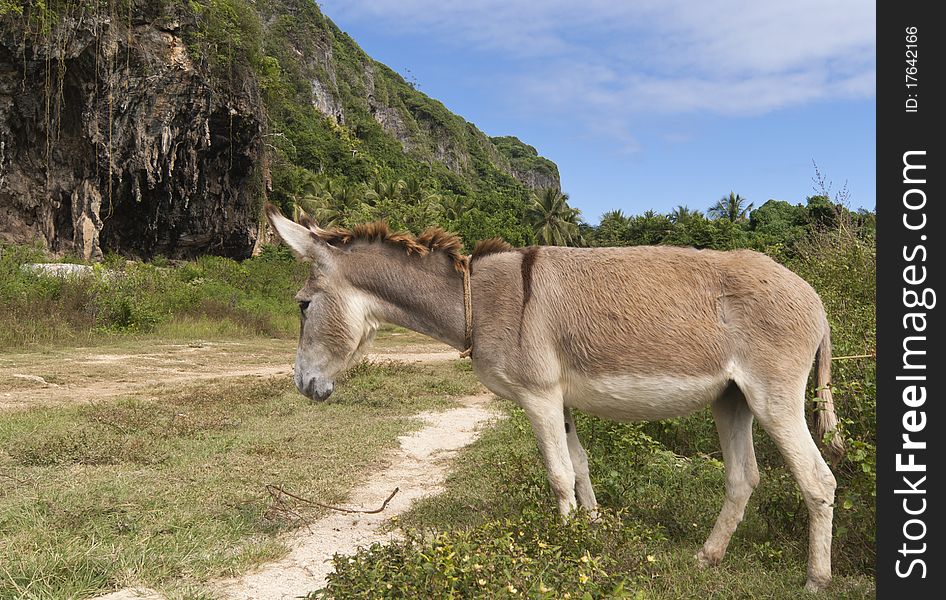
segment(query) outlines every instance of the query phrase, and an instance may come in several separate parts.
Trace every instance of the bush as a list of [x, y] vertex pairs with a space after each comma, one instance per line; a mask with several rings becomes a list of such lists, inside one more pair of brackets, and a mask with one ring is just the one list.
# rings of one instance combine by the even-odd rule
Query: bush
[[384, 545], [375, 544], [352, 557], [336, 556], [334, 560], [335, 571], [329, 575], [327, 588], [310, 594], [309, 598], [400, 598], [409, 597], [440, 598], [475, 597], [504, 598], [520, 596], [534, 598], [634, 598], [634, 583], [621, 574], [631, 562], [638, 573], [655, 557], [648, 554], [648, 546], [660, 535], [624, 521], [617, 515], [605, 511], [593, 525], [583, 515], [563, 522], [557, 515], [529, 514], [518, 518], [491, 521], [475, 527], [428, 534], [414, 530], [409, 531], [405, 540]]
[[[723, 463], [702, 453], [689, 458], [674, 453], [646, 433], [642, 424], [621, 424], [578, 415], [575, 422], [591, 460], [591, 475], [602, 509], [600, 519], [590, 522], [582, 512], [564, 523], [558, 516], [529, 423], [520, 409], [509, 407], [506, 418], [459, 455], [455, 471], [448, 477], [445, 493], [418, 502], [396, 522], [407, 532], [404, 540], [362, 549], [352, 557], [336, 556], [325, 588], [311, 594], [311, 598], [382, 598], [405, 597], [458, 598], [586, 598], [793, 597], [804, 582], [807, 542], [806, 509], [791, 475], [782, 468], [763, 468], [762, 484], [757, 489], [743, 523], [733, 537], [725, 563], [717, 569], [698, 569], [693, 556], [709, 533], [724, 499]], [[871, 579], [845, 566], [837, 568], [832, 591], [837, 597], [872, 598]]]

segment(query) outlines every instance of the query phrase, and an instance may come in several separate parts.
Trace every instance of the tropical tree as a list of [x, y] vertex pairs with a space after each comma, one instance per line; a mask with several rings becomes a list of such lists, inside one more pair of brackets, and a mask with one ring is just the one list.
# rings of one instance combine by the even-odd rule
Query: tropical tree
[[612, 210], [603, 214], [595, 233], [594, 242], [596, 246], [622, 246], [627, 245], [629, 234], [629, 218], [620, 210]]
[[427, 188], [423, 182], [414, 176], [405, 179], [401, 194], [403, 209], [402, 213], [404, 225], [413, 232], [418, 232], [432, 225], [439, 223], [443, 214], [442, 199], [441, 195]]
[[704, 215], [698, 210], [691, 209], [685, 205], [679, 205], [671, 211], [669, 216], [674, 224], [686, 224], [695, 219], [701, 218]]
[[370, 206], [378, 206], [389, 202], [393, 203], [398, 200], [405, 186], [405, 182], [400, 179], [387, 181], [380, 178], [375, 178], [365, 193], [364, 198], [365, 202]]
[[412, 176], [402, 182], [401, 195], [404, 201], [414, 206], [421, 206], [429, 204], [439, 204], [441, 199], [440, 195], [427, 189], [421, 181], [417, 178]]
[[746, 199], [739, 195], [732, 192], [727, 196], [725, 196], [719, 200], [708, 209], [708, 214], [715, 219], [724, 219], [734, 223], [738, 223], [745, 222], [754, 205], [751, 203], [746, 204]]
[[626, 245], [650, 245], [661, 244], [666, 237], [673, 229], [673, 224], [668, 216], [649, 209], [643, 213], [630, 218], [628, 224]]
[[833, 203], [828, 196], [822, 195], [817, 195], [806, 198], [808, 218], [809, 222], [834, 229], [838, 224], [840, 211], [838, 206]]
[[363, 186], [346, 182], [340, 184], [328, 179], [322, 187], [320, 195], [309, 202], [307, 211], [313, 216], [318, 224], [323, 227], [338, 226], [349, 226], [358, 220], [356, 217], [363, 205], [365, 194]]
[[440, 205], [443, 216], [447, 219], [453, 221], [457, 221], [463, 213], [471, 207], [467, 197], [450, 193], [440, 195]]
[[322, 181], [317, 175], [306, 169], [294, 169], [290, 172], [284, 173], [289, 176], [282, 181], [282, 194], [274, 194], [274, 196], [283, 195], [283, 209], [288, 208], [291, 212], [293, 219], [297, 221], [305, 214], [313, 212], [320, 204], [323, 191]]
[[579, 230], [580, 216], [580, 210], [569, 206], [567, 201], [569, 196], [554, 188], [547, 188], [532, 196], [533, 203], [527, 213], [527, 220], [531, 225], [538, 243], [544, 245], [579, 245], [585, 243]]

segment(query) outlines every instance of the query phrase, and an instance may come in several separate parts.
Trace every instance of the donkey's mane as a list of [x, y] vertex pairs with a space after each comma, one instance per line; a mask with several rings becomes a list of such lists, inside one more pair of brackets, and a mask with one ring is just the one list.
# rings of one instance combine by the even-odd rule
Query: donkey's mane
[[500, 238], [489, 238], [477, 242], [474, 248], [470, 259], [474, 261], [480, 258], [493, 254], [509, 252], [516, 250], [511, 244]]
[[385, 220], [356, 225], [350, 229], [337, 227], [326, 230], [316, 227], [314, 222], [304, 217], [300, 223], [309, 228], [324, 242], [334, 246], [345, 246], [357, 241], [372, 242], [379, 242], [405, 249], [408, 254], [426, 255], [432, 252], [440, 251], [448, 255], [459, 270], [467, 258], [462, 254], [462, 243], [459, 237], [438, 227], [430, 227], [416, 237], [409, 232], [392, 230]]
[[[439, 227], [430, 227], [417, 236], [405, 231], [394, 231], [385, 220], [355, 225], [350, 229], [335, 227], [328, 229], [319, 228], [308, 215], [303, 215], [300, 222], [326, 243], [335, 246], [346, 246], [358, 241], [383, 243], [403, 248], [410, 254], [424, 256], [432, 252], [439, 251], [446, 253], [458, 269], [462, 268], [466, 258], [462, 252], [463, 244], [458, 236]], [[480, 240], [476, 243], [469, 260], [474, 261], [489, 255], [514, 251], [517, 249], [499, 237]]]

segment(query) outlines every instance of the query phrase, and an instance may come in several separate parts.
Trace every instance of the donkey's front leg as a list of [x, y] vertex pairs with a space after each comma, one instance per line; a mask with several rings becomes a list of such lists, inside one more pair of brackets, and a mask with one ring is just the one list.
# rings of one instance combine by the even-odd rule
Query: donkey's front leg
[[575, 473], [569, 451], [563, 419], [564, 406], [560, 395], [533, 397], [520, 402], [532, 426], [545, 462], [552, 491], [556, 496], [561, 515], [566, 516], [576, 508], [575, 485]]
[[597, 517], [597, 504], [590, 478], [589, 466], [587, 454], [580, 442], [574, 420], [570, 409], [564, 408], [564, 423], [570, 456], [576, 479], [575, 487], [578, 503], [593, 519]]

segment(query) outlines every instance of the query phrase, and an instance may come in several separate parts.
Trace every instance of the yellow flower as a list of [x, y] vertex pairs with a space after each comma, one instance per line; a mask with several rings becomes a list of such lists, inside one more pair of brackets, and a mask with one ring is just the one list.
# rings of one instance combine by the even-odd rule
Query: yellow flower
[[487, 582], [487, 580], [480, 578], [482, 579], [478, 579], [478, 584], [481, 586], [485, 586]]
[[579, 577], [579, 582], [583, 584], [588, 582], [589, 581], [589, 577], [585, 574], [580, 572]]
[[513, 584], [508, 584], [507, 586], [507, 590], [512, 594], [516, 594], [518, 590], [517, 589]]
[[648, 562], [655, 562], [656, 559], [654, 555], [647, 555], [646, 558]]
[[540, 593], [546, 593], [552, 590], [543, 584], [545, 583], [540, 583], [539, 590]]
[[538, 546], [543, 549], [548, 547], [548, 545], [544, 542], [540, 541], [539, 543], [538, 541]]
[[590, 559], [588, 555], [586, 554], [582, 556], [580, 560], [584, 563], [588, 563]]

